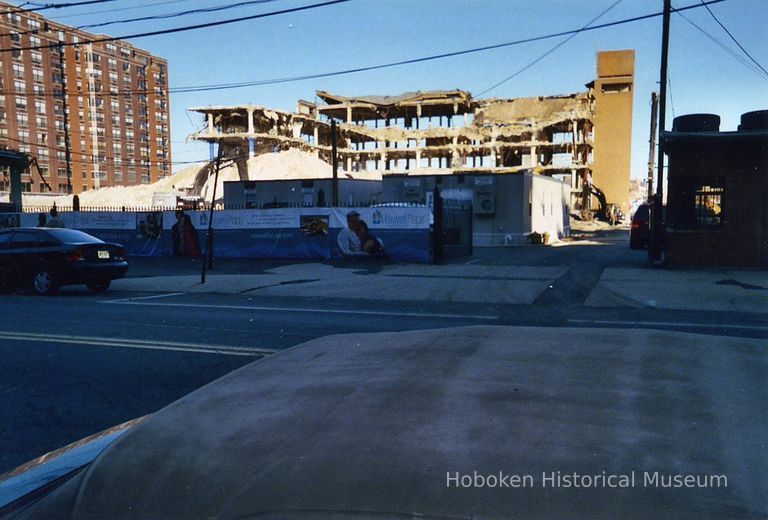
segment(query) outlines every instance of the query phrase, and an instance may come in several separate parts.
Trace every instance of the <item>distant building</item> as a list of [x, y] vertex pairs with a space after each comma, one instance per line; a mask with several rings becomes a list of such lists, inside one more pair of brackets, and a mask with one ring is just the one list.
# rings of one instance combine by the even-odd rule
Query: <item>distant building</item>
[[407, 93], [395, 96], [343, 96], [323, 91], [316, 92], [320, 104], [299, 100], [296, 112], [287, 112], [254, 105], [198, 107], [189, 109], [204, 114], [207, 126], [190, 137], [203, 141], [221, 143], [230, 159], [237, 163], [241, 180], [248, 180], [246, 157], [295, 147], [310, 152], [331, 163], [331, 119], [338, 123], [337, 163], [341, 172], [376, 172], [380, 175], [397, 174], [421, 175], [433, 174], [533, 172], [565, 180], [576, 193], [581, 191], [583, 180], [588, 178], [606, 194], [608, 201], [627, 209], [629, 197], [634, 51], [598, 52], [598, 79], [588, 84], [588, 91], [564, 95], [509, 99], [474, 99], [469, 92], [458, 90]]
[[[47, 192], [46, 181], [55, 193], [77, 193], [98, 187], [150, 183], [170, 174], [170, 139], [167, 61], [122, 41], [95, 42], [99, 36], [67, 26], [0, 1], [0, 147], [26, 153], [37, 159], [42, 177], [34, 168], [22, 177], [24, 192]], [[70, 158], [67, 164], [65, 140], [65, 110], [69, 121]], [[8, 190], [9, 181], [6, 176], [0, 176], [0, 191]], [[59, 41], [78, 45], [58, 47]], [[64, 85], [67, 94], [65, 107], [62, 91]]]
[[665, 132], [666, 151], [669, 157], [667, 207], [667, 261], [673, 265], [700, 266], [731, 266], [768, 268], [768, 110], [743, 114], [738, 131], [719, 132], [720, 116], [708, 114], [682, 116], [675, 119], [672, 132]]

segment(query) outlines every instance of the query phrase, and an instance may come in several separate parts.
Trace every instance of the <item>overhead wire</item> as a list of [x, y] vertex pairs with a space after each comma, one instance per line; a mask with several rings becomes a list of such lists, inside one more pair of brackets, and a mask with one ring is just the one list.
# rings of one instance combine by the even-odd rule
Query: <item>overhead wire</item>
[[481, 96], [518, 76], [548, 56], [567, 43], [594, 23], [601, 18], [619, 4], [623, 0], [617, 0], [592, 19], [579, 30], [567, 36], [567, 37], [550, 49], [512, 74], [501, 80], [490, 87], [478, 93], [477, 96]]
[[[117, 36], [108, 36], [86, 39], [75, 42], [58, 42], [42, 45], [0, 49], [0, 54], [4, 52], [45, 49], [83, 45], [95, 43], [104, 43], [123, 40], [170, 34], [213, 27], [290, 13], [298, 12], [345, 3], [352, 0], [328, 0], [323, 2], [275, 11], [240, 17], [172, 28], [144, 32]], [[112, 0], [92, 0], [96, 1], [114, 1]], [[723, 0], [710, 0], [714, 1], [725, 1]]]
[[190, 0], [164, 0], [166, 1], [153, 2], [145, 4], [133, 4], [129, 6], [110, 9], [90, 11], [86, 13], [80, 13], [57, 15], [57, 20], [94, 15], [99, 14], [121, 12], [139, 9], [146, 9], [146, 8], [187, 2]]
[[[168, 93], [184, 93], [201, 92], [213, 90], [225, 90], [258, 86], [272, 85], [305, 80], [331, 77], [420, 63], [514, 46], [554, 38], [626, 24], [662, 16], [663, 12], [653, 13], [575, 29], [542, 35], [479, 47], [380, 64], [334, 71], [277, 78], [230, 83], [225, 83], [191, 86], [173, 87], [168, 89]], [[115, 92], [109, 93], [100, 93], [95, 95], [109, 97], [130, 94], [146, 94], [153, 91], [145, 89], [119, 89]], [[683, 11], [700, 8], [700, 3], [673, 9], [679, 13]], [[727, 0], [707, 0], [708, 4], [720, 3]], [[0, 52], [4, 52], [8, 50], [3, 48]], [[53, 93], [49, 95], [61, 95]]]
[[[116, 158], [114, 155], [96, 155], [91, 153], [70, 151], [73, 155], [88, 159], [89, 160], [71, 158], [70, 162], [77, 164], [103, 164], [98, 160], [103, 158], [110, 162], [112, 167], [118, 165], [114, 162]], [[209, 159], [204, 159], [193, 161], [166, 161], [154, 159], [148, 159], [136, 162], [133, 166], [137, 168], [145, 168], [149, 165], [156, 165], [160, 166], [171, 165], [195, 164], [209, 161]], [[6, 140], [16, 143], [45, 149], [56, 152], [63, 151], [64, 145], [54, 145], [46, 143], [44, 144], [14, 138], [6, 137]], [[241, 158], [245, 157], [245, 151], [244, 154], [232, 156], [236, 158]], [[121, 165], [129, 166], [127, 162], [123, 161]]]
[[742, 51], [749, 59], [753, 63], [764, 73], [768, 76], [768, 71], [753, 57], [717, 17], [708, 5], [704, 4], [702, 0], [703, 5], [707, 10], [711, 16], [717, 23], [728, 35], [731, 39]]
[[688, 17], [679, 12], [677, 14], [692, 26], [721, 48], [735, 59], [764, 79], [768, 79], [768, 74], [764, 73], [730, 47], [718, 39]]
[[[32, 8], [17, 7], [6, 11], [0, 12], [0, 15], [15, 14], [19, 13], [36, 12], [52, 9], [57, 9], [104, 3], [113, 2], [117, 0], [84, 0], [82, 1], [76, 1], [59, 4], [47, 4]], [[30, 2], [26, 2], [21, 6], [31, 4]]]
[[[212, 7], [195, 9], [171, 13], [158, 14], [126, 19], [108, 21], [99, 23], [79, 25], [74, 27], [75, 30], [81, 30], [98, 28], [118, 24], [124, 24], [155, 20], [160, 20], [185, 16], [203, 13], [210, 13], [233, 9], [246, 6], [263, 4], [275, 2], [280, 0], [248, 0], [237, 3], [222, 5]], [[38, 28], [25, 31], [6, 33], [0, 33], [0, 36], [34, 34], [40, 34], [41, 30]]]

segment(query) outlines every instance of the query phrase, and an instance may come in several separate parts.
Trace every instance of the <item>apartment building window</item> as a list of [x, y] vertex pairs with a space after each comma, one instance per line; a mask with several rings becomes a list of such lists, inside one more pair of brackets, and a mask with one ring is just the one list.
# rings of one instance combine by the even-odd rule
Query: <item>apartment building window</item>
[[33, 19], [29, 19], [28, 21], [28, 25], [30, 29], [35, 30], [39, 29], [40, 27], [41, 26], [39, 21]]
[[15, 80], [14, 83], [14, 89], [20, 94], [24, 94], [26, 89], [26, 85], [24, 81], [22, 80]]
[[119, 106], [119, 102], [118, 101], [113, 99], [110, 103], [111, 109], [114, 112], [118, 112], [120, 108]]
[[10, 12], [12, 13], [8, 13], [7, 17], [11, 24], [18, 27], [21, 23], [21, 16], [17, 13]]
[[39, 37], [35, 36], [30, 36], [29, 38], [30, 42], [30, 46], [35, 47], [39, 47], [41, 44], [41, 40]]
[[118, 140], [122, 137], [121, 130], [118, 128], [113, 128], [113, 132], [112, 130], [113, 135], [113, 139]]
[[38, 158], [42, 160], [48, 160], [49, 152], [48, 148], [42, 147], [38, 147]]
[[47, 117], [42, 115], [40, 115], [36, 117], [36, 125], [39, 127], [43, 127], [47, 126]]
[[26, 97], [22, 96], [16, 96], [15, 101], [15, 105], [18, 110], [26, 110], [27, 108], [27, 101]]
[[109, 76], [110, 83], [117, 83], [118, 81], [118, 76], [117, 72], [111, 72], [110, 71]]
[[36, 112], [40, 113], [44, 113], [46, 110], [46, 102], [43, 100], [36, 99], [38, 100], [35, 100], [35, 108]]
[[116, 45], [115, 45], [111, 43], [107, 43], [105, 46], [107, 52], [111, 54], [115, 54], [117, 49]]
[[42, 62], [42, 52], [41, 52], [37, 50], [31, 50], [30, 53], [31, 61], [34, 63], [41, 64]]
[[19, 130], [18, 132], [18, 136], [19, 140], [26, 144], [30, 143], [30, 135], [28, 130]]
[[13, 60], [14, 59], [21, 60], [23, 55], [22, 51], [21, 49], [13, 48], [11, 52]]
[[34, 68], [32, 70], [33, 81], [42, 83], [44, 80], [44, 73], [42, 69]]
[[17, 122], [19, 126], [27, 126], [28, 124], [28, 115], [25, 113], [21, 113], [17, 114]]
[[19, 33], [15, 32], [11, 32], [10, 35], [11, 42], [16, 43], [20, 43], [21, 41], [21, 37]]
[[15, 62], [12, 64], [12, 68], [14, 76], [21, 78], [23, 78], [25, 73], [24, 64]]
[[47, 144], [48, 141], [46, 133], [38, 132], [37, 137], [38, 143], [43, 144]]
[[45, 93], [45, 89], [43, 85], [33, 85], [33, 90], [34, 94], [38, 96], [46, 94]]

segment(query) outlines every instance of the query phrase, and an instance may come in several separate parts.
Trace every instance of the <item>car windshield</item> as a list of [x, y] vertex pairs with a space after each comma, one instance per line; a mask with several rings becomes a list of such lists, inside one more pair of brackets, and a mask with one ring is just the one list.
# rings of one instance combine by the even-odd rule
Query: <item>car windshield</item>
[[[764, 518], [768, 515], [768, 0], [0, 0], [0, 520], [8, 493], [38, 485], [21, 517], [144, 518]], [[2, 475], [29, 461], [36, 461], [6, 479]]]

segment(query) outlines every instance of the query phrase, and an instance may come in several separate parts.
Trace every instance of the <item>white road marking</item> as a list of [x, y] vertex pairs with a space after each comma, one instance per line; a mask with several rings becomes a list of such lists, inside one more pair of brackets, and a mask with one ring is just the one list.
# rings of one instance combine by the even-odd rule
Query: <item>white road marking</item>
[[120, 299], [116, 300], [102, 301], [102, 303], [117, 303], [127, 301], [146, 300], [163, 298], [182, 295], [186, 293], [176, 292], [178, 293], [169, 293], [157, 295], [148, 296], [140, 297], [133, 297]]
[[335, 314], [346, 314], [378, 316], [435, 318], [486, 320], [498, 320], [500, 316], [492, 315], [475, 315], [432, 313], [400, 312], [384, 311], [353, 310], [289, 307], [248, 306], [238, 305], [215, 305], [205, 304], [141, 302], [115, 300], [99, 302], [101, 303], [125, 305], [160, 306], [190, 308], [200, 308], [282, 312], [316, 313]]
[[28, 333], [8, 331], [0, 331], [0, 339], [20, 341], [78, 344], [84, 345], [141, 349], [190, 352], [199, 353], [209, 353], [246, 356], [270, 355], [278, 351], [273, 349], [236, 347], [223, 345], [197, 344], [191, 343], [139, 340], [120, 338], [62, 335], [37, 333]]
[[705, 328], [709, 329], [713, 328], [732, 329], [759, 330], [764, 330], [768, 331], [768, 326], [737, 325], [733, 324], [714, 323], [668, 322], [636, 321], [589, 320], [582, 320], [568, 319], [568, 323], [604, 325], [651, 326], [657, 326], [683, 328]]

